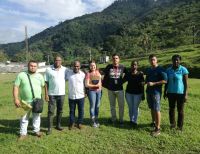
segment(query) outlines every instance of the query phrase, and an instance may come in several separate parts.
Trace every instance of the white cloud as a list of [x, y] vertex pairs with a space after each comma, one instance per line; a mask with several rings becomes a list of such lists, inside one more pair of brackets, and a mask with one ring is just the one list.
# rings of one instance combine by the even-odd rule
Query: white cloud
[[89, 13], [100, 11], [108, 6], [116, 0], [5, 0], [9, 3], [5, 3], [4, 7], [0, 5], [0, 22], [1, 20], [0, 28], [0, 44], [3, 43], [22, 41], [24, 38], [24, 28], [25, 24], [28, 28], [29, 37], [34, 35], [51, 26], [55, 26], [57, 24], [61, 21], [64, 21], [79, 16]]
[[103, 9], [112, 4], [115, 0], [90, 0], [91, 4], [92, 2], [93, 7], [97, 8], [99, 11], [103, 10]]
[[62, 20], [70, 19], [75, 17], [80, 16], [86, 13], [86, 7], [85, 3], [82, 2], [82, 0], [19, 0], [10, 0], [8, 1], [14, 2], [22, 6], [27, 10], [29, 10], [35, 12], [39, 12], [41, 15], [42, 16], [50, 19], [51, 20], [59, 21]]

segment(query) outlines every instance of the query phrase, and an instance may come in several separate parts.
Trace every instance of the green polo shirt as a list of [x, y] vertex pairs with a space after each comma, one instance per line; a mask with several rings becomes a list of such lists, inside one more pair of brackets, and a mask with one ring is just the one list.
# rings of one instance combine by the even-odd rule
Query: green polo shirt
[[[15, 80], [14, 85], [19, 87], [19, 93], [20, 99], [25, 101], [28, 102], [32, 102], [33, 98], [31, 90], [31, 88], [27, 74], [27, 72], [22, 72], [18, 74]], [[44, 79], [42, 75], [38, 73], [33, 73], [35, 74], [30, 74], [31, 83], [32, 83], [34, 93], [35, 97], [36, 98], [41, 98], [42, 91], [42, 87], [45, 85]]]

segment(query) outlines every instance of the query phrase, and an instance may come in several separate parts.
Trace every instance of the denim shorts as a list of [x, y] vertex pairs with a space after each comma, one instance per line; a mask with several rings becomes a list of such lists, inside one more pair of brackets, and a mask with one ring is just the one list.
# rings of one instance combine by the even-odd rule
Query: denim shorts
[[160, 111], [161, 96], [161, 94], [157, 93], [159, 94], [148, 94], [147, 92], [147, 101], [149, 108], [155, 111]]

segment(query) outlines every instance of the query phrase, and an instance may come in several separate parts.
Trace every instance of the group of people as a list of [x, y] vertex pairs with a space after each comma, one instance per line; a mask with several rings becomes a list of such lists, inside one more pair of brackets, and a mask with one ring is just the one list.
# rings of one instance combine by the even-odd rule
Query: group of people
[[[60, 56], [56, 56], [54, 60], [54, 64], [47, 69], [43, 77], [41, 74], [37, 73], [37, 61], [28, 61], [28, 72], [22, 72], [18, 74], [14, 83], [13, 94], [15, 106], [20, 107], [20, 101], [22, 100], [31, 104], [33, 99], [28, 77], [29, 76], [33, 86], [35, 97], [40, 98], [42, 97], [42, 86], [45, 90], [45, 99], [48, 103], [48, 125], [47, 136], [52, 133], [53, 122], [55, 109], [56, 109], [56, 129], [62, 132], [61, 122], [63, 110], [63, 106], [65, 97], [65, 87], [66, 79], [68, 83], [69, 121], [69, 130], [76, 128], [83, 129], [84, 107], [84, 100], [87, 95], [90, 103], [90, 113], [91, 123], [93, 127], [99, 127], [100, 125], [98, 120], [99, 110], [102, 94], [102, 87], [106, 88], [108, 92], [108, 97], [110, 105], [111, 119], [112, 124], [117, 122], [116, 105], [116, 99], [118, 103], [119, 113], [119, 124], [123, 126], [124, 108], [125, 98], [128, 105], [129, 111], [130, 124], [135, 127], [137, 123], [140, 102], [145, 99], [144, 87], [146, 83], [146, 99], [151, 112], [153, 131], [151, 132], [154, 137], [160, 134], [161, 112], [160, 114], [161, 105], [162, 85], [165, 84], [164, 93], [164, 98], [168, 98], [169, 106], [169, 110], [170, 128], [176, 128], [175, 109], [177, 103], [178, 117], [177, 128], [181, 131], [183, 127], [184, 111], [183, 113], [184, 105], [187, 99], [188, 87], [188, 70], [180, 64], [181, 60], [181, 55], [176, 55], [172, 56], [172, 65], [166, 70], [159, 66], [156, 55], [149, 55], [149, 61], [151, 66], [146, 70], [146, 79], [143, 72], [138, 70], [138, 61], [132, 61], [131, 66], [129, 70], [124, 66], [120, 64], [120, 58], [118, 54], [112, 54], [112, 64], [107, 65], [106, 69], [99, 71], [94, 60], [89, 63], [89, 71], [85, 72], [81, 71], [81, 65], [79, 61], [74, 61], [72, 68], [72, 70], [62, 66], [62, 59]], [[31, 111], [30, 111], [20, 118], [20, 135], [19, 139], [22, 140], [27, 137], [27, 128]], [[40, 113], [32, 113], [33, 119], [33, 131], [37, 137], [41, 137], [42, 133], [40, 131]], [[75, 124], [75, 115], [76, 105], [78, 108], [78, 115], [77, 124]], [[127, 82], [124, 98], [123, 83]]]

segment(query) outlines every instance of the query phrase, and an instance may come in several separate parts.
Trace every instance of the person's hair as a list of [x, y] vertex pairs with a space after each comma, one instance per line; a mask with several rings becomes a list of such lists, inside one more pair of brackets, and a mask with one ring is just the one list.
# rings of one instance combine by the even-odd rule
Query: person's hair
[[157, 57], [156, 56], [155, 54], [151, 54], [150, 56], [149, 54], [149, 60], [153, 58], [153, 57]]
[[138, 66], [139, 64], [140, 63], [136, 60], [134, 60], [131, 62], [131, 66], [136, 62]]
[[81, 68], [81, 65], [80, 61], [76, 60], [73, 62], [73, 66], [77, 63], [79, 63]]
[[63, 56], [58, 55], [54, 56], [54, 60], [55, 62], [57, 57], [58, 59], [58, 57], [62, 59], [62, 57]]
[[29, 63], [34, 63], [38, 64], [39, 63], [35, 60], [31, 60], [28, 62], [28, 66], [31, 64]]
[[179, 58], [177, 59], [181, 60], [181, 56], [177, 54], [176, 54], [172, 56], [172, 60]]
[[112, 58], [116, 56], [118, 56], [118, 57], [120, 56], [116, 53], [115, 52], [112, 56]]
[[91, 72], [91, 71], [90, 67], [91, 63], [95, 63], [96, 67], [96, 71], [97, 69], [97, 65], [95, 61], [96, 60], [93, 60], [89, 61], [89, 72]]

